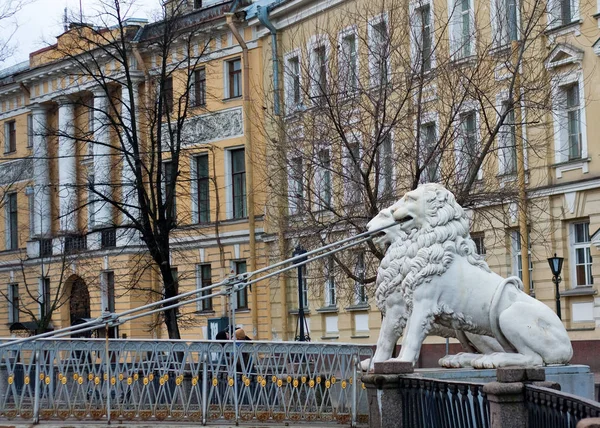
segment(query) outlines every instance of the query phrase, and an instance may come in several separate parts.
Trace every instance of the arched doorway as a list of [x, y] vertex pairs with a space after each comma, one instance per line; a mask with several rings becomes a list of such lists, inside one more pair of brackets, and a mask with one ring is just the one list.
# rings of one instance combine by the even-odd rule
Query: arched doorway
[[90, 318], [90, 297], [88, 288], [84, 280], [79, 277], [73, 277], [71, 284], [71, 290], [69, 302], [70, 325], [73, 325], [82, 319]]

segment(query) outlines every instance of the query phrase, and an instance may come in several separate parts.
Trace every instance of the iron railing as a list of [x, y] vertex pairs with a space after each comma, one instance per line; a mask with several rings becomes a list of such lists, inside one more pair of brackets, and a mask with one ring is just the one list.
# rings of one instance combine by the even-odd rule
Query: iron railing
[[594, 417], [600, 417], [600, 403], [570, 394], [558, 391], [553, 389], [531, 385], [526, 385], [526, 400], [529, 418], [529, 427], [534, 428], [575, 428], [578, 422], [582, 419]]
[[111, 420], [163, 420], [207, 422], [213, 420], [255, 421], [260, 422], [333, 421], [355, 425], [368, 420], [368, 411], [365, 391], [357, 367], [359, 361], [372, 356], [371, 346], [285, 342], [245, 342], [121, 340], [41, 339], [36, 341], [11, 344], [0, 349], [0, 417], [11, 419], [104, 421]]
[[400, 377], [399, 382], [402, 404], [403, 427], [426, 428], [490, 428], [490, 422], [489, 403], [483, 389], [483, 384], [460, 382], [454, 382], [432, 379], [409, 377]]

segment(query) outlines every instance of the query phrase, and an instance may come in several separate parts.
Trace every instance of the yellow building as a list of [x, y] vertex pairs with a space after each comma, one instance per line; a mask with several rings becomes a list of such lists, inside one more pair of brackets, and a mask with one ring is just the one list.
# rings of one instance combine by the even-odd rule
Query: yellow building
[[[262, 68], [262, 52], [253, 30], [231, 13], [237, 2], [206, 2], [198, 8], [183, 2], [167, 6], [167, 19], [156, 23], [124, 17], [107, 27], [75, 23], [57, 38], [56, 44], [30, 54], [29, 61], [0, 73], [0, 122], [4, 151], [0, 158], [0, 180], [2, 199], [0, 241], [0, 277], [3, 299], [0, 321], [2, 337], [23, 330], [57, 329], [100, 316], [103, 311], [122, 312], [165, 297], [162, 274], [144, 235], [142, 204], [152, 213], [150, 228], [169, 230], [168, 253], [161, 256], [182, 293], [265, 265], [260, 237], [263, 233], [265, 171], [255, 161], [264, 150], [260, 122], [250, 104], [262, 98], [262, 81], [251, 74]], [[269, 339], [271, 322], [267, 289], [260, 283], [237, 294], [236, 322], [254, 338]], [[229, 298], [217, 296], [182, 307], [177, 314], [182, 338], [209, 338], [207, 319], [229, 317]], [[160, 316], [154, 315], [121, 325], [111, 332], [122, 337], [168, 337]], [[174, 216], [168, 225], [165, 208]], [[142, 185], [144, 202], [136, 191]]]
[[[522, 275], [521, 230], [530, 234], [530, 288], [536, 297], [555, 309], [556, 297], [547, 258], [555, 254], [564, 257], [560, 295], [562, 318], [574, 342], [576, 361], [586, 361], [586, 350], [598, 337], [597, 277], [598, 273], [600, 169], [595, 115], [598, 81], [597, 5], [593, 2], [554, 0], [548, 9], [533, 2], [509, 1], [339, 1], [299, 0], [250, 7], [247, 18], [265, 44], [264, 84], [270, 99], [267, 115], [268, 144], [270, 175], [280, 180], [269, 189], [267, 250], [273, 261], [290, 255], [297, 244], [310, 249], [363, 230], [369, 218], [420, 182], [439, 181], [453, 190], [459, 201], [473, 212], [473, 238], [492, 269], [505, 276]], [[361, 285], [375, 274], [377, 249], [367, 246], [309, 269], [305, 297], [312, 340], [376, 342], [381, 317], [368, 296], [374, 294], [373, 283]], [[271, 281], [274, 328], [285, 338], [293, 338], [299, 299], [295, 277]], [[430, 338], [430, 348], [443, 353], [440, 338]], [[435, 363], [424, 351], [424, 364]], [[519, 222], [521, 211], [527, 216]]]

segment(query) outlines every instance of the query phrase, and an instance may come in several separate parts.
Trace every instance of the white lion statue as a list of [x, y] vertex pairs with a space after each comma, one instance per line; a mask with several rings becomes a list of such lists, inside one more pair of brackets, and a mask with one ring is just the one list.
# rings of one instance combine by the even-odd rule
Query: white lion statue
[[425, 184], [410, 192], [392, 206], [381, 211], [367, 226], [372, 231], [388, 225], [393, 221], [398, 224], [381, 232], [376, 242], [390, 244], [380, 265], [377, 277], [376, 303], [383, 316], [377, 347], [373, 360], [363, 362], [363, 369], [368, 369], [370, 363], [388, 360], [398, 339], [403, 336], [399, 361], [416, 363], [423, 341], [429, 334], [456, 337], [470, 350], [482, 352], [446, 356], [439, 363], [447, 367], [471, 366], [477, 368], [493, 368], [511, 365], [567, 364], [573, 355], [569, 337], [561, 321], [549, 307], [524, 293], [521, 281], [516, 277], [503, 278], [491, 271], [485, 261], [475, 253], [475, 245], [469, 235], [469, 221], [462, 207], [456, 203], [454, 195], [442, 185]]

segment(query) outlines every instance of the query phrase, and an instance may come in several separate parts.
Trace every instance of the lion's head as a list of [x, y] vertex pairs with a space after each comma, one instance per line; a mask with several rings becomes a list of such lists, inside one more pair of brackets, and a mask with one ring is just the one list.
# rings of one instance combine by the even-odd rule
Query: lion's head
[[380, 231], [373, 237], [373, 242], [378, 245], [385, 246], [390, 245], [394, 242], [405, 239], [407, 238], [407, 234], [402, 230], [400, 226], [393, 217], [394, 210], [394, 206], [383, 209], [367, 224], [368, 231], [371, 232], [386, 227], [386, 229]]
[[457, 203], [453, 194], [441, 185], [428, 182], [407, 194], [393, 205], [384, 209], [368, 224], [369, 230], [374, 230], [387, 225], [394, 220], [398, 226], [392, 226], [375, 238], [376, 242], [390, 245], [378, 269], [376, 298], [379, 309], [384, 313], [385, 307], [384, 302], [389, 295], [398, 289], [403, 295], [408, 311], [412, 311], [412, 292], [419, 285], [430, 281], [433, 276], [443, 274], [456, 256], [464, 257], [472, 264], [489, 271], [487, 264], [476, 252], [476, 247], [469, 235], [469, 221], [463, 208]]

